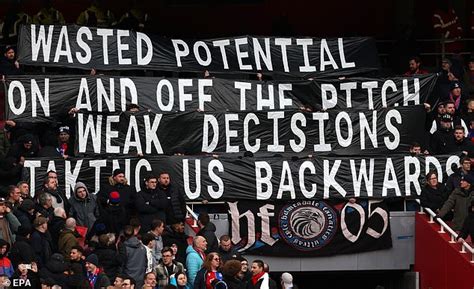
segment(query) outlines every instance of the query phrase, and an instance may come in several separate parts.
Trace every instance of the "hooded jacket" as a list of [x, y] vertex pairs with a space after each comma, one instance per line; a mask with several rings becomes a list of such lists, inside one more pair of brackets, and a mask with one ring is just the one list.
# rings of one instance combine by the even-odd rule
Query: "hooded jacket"
[[459, 230], [462, 228], [464, 220], [465, 220], [468, 214], [468, 209], [470, 208], [471, 202], [473, 198], [473, 192], [474, 185], [470, 185], [469, 189], [465, 190], [466, 189], [459, 188], [455, 189], [443, 206], [440, 210], [439, 215], [440, 217], [444, 217], [451, 209], [454, 209], [453, 228], [455, 230]]
[[119, 272], [120, 274], [124, 262], [123, 257], [117, 251], [114, 246], [104, 246], [100, 244], [94, 251], [98, 258], [100, 267], [104, 268], [104, 272], [108, 277], [111, 281]]
[[[81, 182], [77, 182], [75, 186], [74, 193], [68, 200], [71, 207], [70, 214], [77, 220], [77, 225], [86, 227], [91, 228], [99, 214], [98, 208], [95, 195], [90, 194], [85, 184]], [[84, 199], [80, 199], [77, 195], [77, 190], [80, 188], [84, 188], [86, 191], [86, 196]]]
[[218, 242], [217, 238], [215, 234], [216, 230], [216, 226], [211, 222], [210, 221], [207, 225], [202, 228], [201, 229], [197, 234], [197, 236], [202, 236], [206, 239], [207, 243], [207, 250], [204, 252], [207, 254], [211, 252], [216, 252], [218, 248]]
[[138, 282], [138, 280], [143, 280], [147, 266], [147, 253], [145, 248], [141, 242], [137, 237], [133, 236], [125, 241], [123, 244], [126, 250], [126, 261], [124, 265], [123, 273], [132, 277]]
[[1, 255], [0, 256], [0, 275], [6, 274], [10, 279], [11, 278], [14, 272], [14, 270], [12, 264], [10, 260], [7, 256], [8, 253], [10, 248], [10, 244], [4, 240], [0, 240], [0, 248], [4, 246], [8, 247], [7, 248], [5, 254]]

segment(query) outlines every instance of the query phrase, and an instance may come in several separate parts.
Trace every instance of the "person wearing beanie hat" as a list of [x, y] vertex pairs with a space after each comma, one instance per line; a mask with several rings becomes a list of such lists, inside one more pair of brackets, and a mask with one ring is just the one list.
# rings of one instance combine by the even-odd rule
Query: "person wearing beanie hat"
[[90, 287], [91, 288], [95, 289], [106, 288], [106, 287], [111, 285], [109, 278], [103, 273], [99, 267], [99, 261], [97, 255], [93, 254], [91, 254], [86, 258], [85, 262], [85, 266], [87, 271], [87, 277]]
[[7, 256], [8, 252], [10, 248], [10, 244], [4, 240], [0, 239], [0, 275], [6, 274], [9, 278], [11, 278], [14, 272], [13, 265], [12, 267], [12, 263], [10, 260]]
[[25, 199], [14, 213], [21, 225], [20, 229], [22, 227], [31, 231], [33, 228], [32, 223], [35, 217], [34, 215], [35, 211], [35, 205], [32, 199]]
[[448, 200], [444, 203], [437, 216], [438, 217], [442, 218], [448, 213], [452, 210], [454, 211], [453, 226], [453, 230], [461, 230], [464, 221], [468, 215], [469, 209], [471, 205], [471, 202], [474, 198], [474, 175], [468, 174], [461, 177], [459, 188], [456, 188], [449, 196]]
[[[110, 194], [113, 192], [117, 192], [119, 195], [120, 203], [130, 214], [134, 214], [135, 210], [135, 206], [134, 205], [136, 193], [135, 190], [128, 185], [124, 170], [119, 168], [114, 170], [112, 174], [108, 180], [108, 184], [102, 186], [100, 191], [97, 194], [97, 199], [100, 209], [105, 209], [108, 205], [113, 203], [113, 200], [111, 203]], [[113, 198], [116, 200], [118, 198]]]
[[74, 192], [68, 201], [71, 207], [70, 215], [76, 219], [77, 225], [82, 227], [91, 228], [94, 223], [99, 215], [99, 209], [97, 205], [96, 197], [94, 194], [90, 194], [85, 184], [81, 182], [76, 182]]
[[70, 156], [74, 156], [74, 144], [72, 143], [70, 130], [69, 126], [61, 126], [58, 131], [58, 144], [59, 142], [58, 150], [62, 157], [67, 158]]

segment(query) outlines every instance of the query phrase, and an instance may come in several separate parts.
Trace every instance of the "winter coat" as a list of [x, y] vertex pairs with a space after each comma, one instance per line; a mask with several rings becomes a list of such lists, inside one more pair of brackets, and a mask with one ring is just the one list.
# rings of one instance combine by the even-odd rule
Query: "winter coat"
[[18, 264], [29, 264], [32, 262], [37, 262], [35, 252], [30, 242], [26, 237], [18, 235], [15, 242], [12, 246], [10, 252], [10, 258], [13, 264], [14, 268], [17, 268]]
[[199, 253], [195, 250], [193, 246], [189, 245], [186, 250], [187, 257], [186, 258], [186, 263], [188, 282], [188, 287], [193, 288], [195, 281], [196, 276], [202, 266], [204, 261]]
[[7, 248], [5, 254], [0, 256], [0, 275], [6, 275], [10, 278], [11, 278], [14, 272], [14, 271], [11, 260], [7, 257], [10, 247], [10, 244], [7, 242], [3, 240], [0, 240], [0, 248], [4, 246]]
[[440, 183], [439, 183], [436, 188], [433, 188], [427, 185], [423, 188], [420, 197], [421, 206], [429, 208], [435, 212], [443, 206], [448, 197], [448, 194], [444, 185]]
[[52, 240], [50, 235], [48, 231], [45, 232], [47, 233], [38, 232], [40, 231], [36, 230], [32, 233], [31, 238], [31, 243], [36, 256], [36, 260], [38, 261], [39, 268], [40, 267], [44, 266], [51, 256], [53, 251], [52, 248]]
[[48, 222], [50, 225], [54, 216], [54, 208], [51, 208], [53, 207], [47, 209], [42, 206], [41, 206], [38, 204], [37, 203], [35, 210], [35, 216], [37, 212], [38, 213], [46, 218], [48, 218]]
[[93, 288], [90, 289], [99, 289], [106, 288], [111, 285], [110, 279], [107, 276], [104, 272], [100, 272], [99, 270], [96, 281]]
[[32, 224], [35, 216], [30, 214], [20, 205], [18, 209], [13, 211], [14, 213], [21, 225], [20, 226], [25, 229], [31, 232], [33, 230], [33, 226]]
[[[8, 230], [7, 234], [8, 234], [10, 239], [12, 243], [15, 241], [15, 233], [21, 225], [21, 224], [16, 217], [12, 212], [10, 212], [4, 215], [5, 220], [8, 224]], [[3, 232], [1, 228], [0, 230], [0, 239], [4, 238], [3, 237]]]
[[[132, 277], [136, 280], [138, 285], [139, 280], [143, 281], [143, 277], [144, 277], [147, 266], [147, 255], [146, 250], [141, 241], [134, 236], [126, 240], [123, 244], [126, 250], [126, 261], [124, 265], [123, 273]], [[141, 289], [141, 286], [137, 287]]]
[[[455, 190], [453, 189], [459, 188], [461, 179], [465, 174], [465, 172], [461, 169], [463, 168], [459, 168], [452, 173], [448, 178], [446, 182], [446, 186], [447, 192], [448, 195], [452, 193]], [[467, 173], [474, 177], [474, 173], [471, 171]]]
[[187, 239], [188, 237], [186, 234], [173, 231], [172, 229], [166, 228], [164, 233], [163, 236], [163, 244], [166, 248], [166, 246], [170, 247], [174, 244], [176, 244], [178, 248], [177, 252], [175, 257], [177, 261], [183, 264], [186, 262], [186, 249], [188, 245]]
[[136, 192], [127, 184], [115, 183], [111, 176], [109, 179], [109, 184], [104, 185], [101, 189], [97, 195], [97, 199], [101, 209], [107, 207], [109, 195], [111, 192], [116, 191], [120, 194], [120, 204], [130, 212], [134, 212], [135, 209], [134, 204]]
[[160, 261], [156, 268], [156, 272], [157, 278], [156, 276], [157, 281], [157, 285], [160, 289], [161, 288], [169, 284], [170, 278], [170, 276], [178, 272], [185, 272], [184, 265], [179, 262], [173, 261], [173, 267], [172, 272], [168, 272], [167, 268], [166, 267], [163, 263], [161, 259]]
[[[205, 268], [201, 268], [197, 273], [195, 278], [194, 281], [193, 287], [190, 288], [197, 289], [206, 289], [206, 278], [209, 271], [208, 272]], [[217, 270], [216, 274], [217, 280], [223, 280], [223, 276], [221, 272]]]
[[454, 230], [459, 230], [463, 227], [463, 223], [468, 214], [468, 210], [470, 207], [474, 192], [473, 190], [473, 186], [472, 184], [468, 190], [460, 188], [455, 189], [448, 199], [444, 204], [439, 213], [439, 217], [444, 217], [448, 212], [454, 209], [453, 227]]
[[204, 227], [200, 229], [200, 231], [195, 235], [199, 236], [203, 236], [206, 239], [207, 243], [207, 250], [204, 252], [207, 254], [211, 252], [216, 252], [218, 248], [218, 241], [216, 235], [215, 236], [216, 226], [211, 222]]
[[165, 197], [156, 190], [145, 189], [137, 193], [135, 202], [135, 206], [137, 210], [139, 219], [143, 230], [145, 233], [151, 229], [151, 224], [154, 219], [160, 219], [164, 221], [166, 220], [165, 210], [167, 206], [167, 201]]
[[51, 236], [52, 242], [52, 247], [54, 252], [58, 252], [58, 247], [59, 237], [61, 232], [65, 227], [65, 219], [57, 216], [54, 216], [49, 223], [48, 230]]
[[440, 128], [432, 135], [431, 134], [430, 145], [430, 152], [432, 155], [443, 154], [447, 153], [449, 147], [453, 140], [453, 136], [454, 130], [452, 129], [445, 130]]
[[69, 255], [71, 251], [74, 246], [79, 246], [79, 243], [77, 239], [78, 235], [77, 233], [68, 229], [63, 229], [60, 233], [58, 241], [58, 252], [62, 254], [66, 258], [64, 259], [69, 259], [70, 255]]
[[467, 138], [465, 138], [461, 141], [456, 141], [453, 135], [453, 137], [452, 141], [448, 143], [447, 149], [447, 153], [452, 153], [465, 151], [467, 152], [469, 157], [474, 157], [474, 146], [471, 141]]
[[255, 285], [254, 286], [251, 280], [248, 282], [246, 288], [249, 289], [261, 289], [262, 283], [263, 283], [265, 278], [268, 278], [269, 286], [268, 288], [271, 289], [277, 289], [277, 287], [275, 281], [270, 278], [267, 272], [262, 277], [261, 276]]
[[121, 273], [121, 270], [124, 263], [124, 256], [121, 256], [115, 248], [114, 246], [107, 247], [105, 246], [99, 245], [93, 253], [97, 255], [99, 262], [99, 266], [103, 268], [104, 272], [110, 280], [113, 280], [117, 274]]
[[166, 206], [166, 224], [173, 224], [182, 221], [184, 222], [185, 217], [186, 213], [186, 204], [183, 193], [170, 184], [167, 188], [161, 187], [160, 185], [156, 186], [159, 193], [159, 199], [167, 199]]
[[224, 275], [224, 281], [227, 285], [228, 287], [226, 288], [231, 289], [245, 289], [246, 285], [246, 283], [239, 279], [235, 277], [231, 276]]
[[54, 254], [51, 258], [46, 264], [46, 265], [40, 268], [39, 274], [41, 279], [46, 279], [50, 278], [52, 279], [59, 285], [63, 288], [67, 287], [68, 280], [64, 272], [67, 268], [66, 264], [63, 259], [59, 259], [58, 255], [61, 256], [58, 254]]
[[[83, 226], [89, 228], [91, 228], [99, 214], [99, 212], [95, 195], [90, 194], [85, 184], [81, 182], [77, 182], [75, 186], [74, 194], [68, 200], [71, 208], [70, 215], [75, 218], [78, 226]], [[78, 198], [76, 193], [79, 188], [85, 188], [86, 192], [86, 197], [83, 199]]]
[[107, 207], [103, 210], [93, 226], [90, 231], [91, 235], [96, 229], [96, 224], [103, 224], [105, 227], [105, 231], [102, 233], [113, 233], [118, 235], [124, 226], [128, 224], [128, 215], [126, 209], [120, 205], [107, 205]]
[[468, 212], [468, 216], [465, 219], [463, 225], [459, 234], [457, 238], [461, 238], [465, 239], [469, 236], [471, 236], [471, 243], [473, 239], [474, 241], [474, 213], [470, 207], [470, 212]]

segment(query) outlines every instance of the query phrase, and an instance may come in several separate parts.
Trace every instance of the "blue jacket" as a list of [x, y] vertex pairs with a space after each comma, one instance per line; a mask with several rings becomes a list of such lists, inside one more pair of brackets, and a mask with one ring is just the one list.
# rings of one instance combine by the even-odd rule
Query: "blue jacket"
[[198, 272], [201, 268], [204, 262], [204, 261], [199, 253], [190, 245], [189, 244], [186, 250], [187, 257], [186, 258], [186, 264], [188, 280], [188, 288], [193, 289], [193, 286], [195, 278]]

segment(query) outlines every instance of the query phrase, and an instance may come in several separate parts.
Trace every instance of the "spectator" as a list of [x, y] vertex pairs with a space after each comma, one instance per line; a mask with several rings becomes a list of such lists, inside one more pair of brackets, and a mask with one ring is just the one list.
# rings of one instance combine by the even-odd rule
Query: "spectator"
[[40, 266], [40, 270], [39, 274], [41, 279], [50, 279], [54, 280], [55, 284], [65, 288], [68, 282], [68, 279], [64, 273], [67, 269], [67, 267], [63, 255], [59, 254], [60, 253], [56, 253], [51, 255], [51, 257], [44, 266]]
[[125, 260], [125, 256], [120, 255], [117, 250], [115, 244], [115, 234], [111, 233], [99, 235], [99, 242], [97, 247], [94, 252], [98, 257], [100, 267], [103, 268], [104, 272], [109, 278], [112, 281], [116, 275], [120, 273]]
[[96, 197], [94, 194], [90, 194], [85, 184], [81, 182], [76, 182], [74, 193], [68, 200], [71, 208], [70, 215], [74, 217], [77, 221], [77, 225], [82, 226], [87, 228], [91, 228], [99, 214], [99, 210], [97, 206]]
[[100, 270], [98, 261], [98, 257], [94, 254], [90, 254], [86, 259], [85, 264], [87, 272], [87, 278], [89, 282], [90, 286], [91, 289], [96, 289], [105, 288], [110, 285], [110, 281], [106, 275]]
[[154, 289], [158, 288], [157, 286], [156, 273], [152, 271], [145, 274], [144, 283], [143, 289]]
[[20, 264], [30, 264], [36, 261], [36, 256], [33, 248], [31, 245], [30, 240], [31, 230], [28, 230], [21, 226], [18, 230], [15, 241], [11, 248], [10, 253], [10, 258], [14, 267], [18, 266]]
[[457, 237], [457, 241], [460, 243], [464, 242], [469, 235], [471, 239], [471, 243], [474, 243], [474, 200], [471, 200], [471, 203], [468, 212], [468, 214], [463, 223], [463, 225], [459, 234]]
[[170, 177], [169, 173], [165, 172], [161, 172], [158, 179], [158, 190], [161, 195], [160, 198], [166, 198], [166, 224], [173, 224], [182, 221], [184, 221], [186, 213], [186, 205], [183, 193], [177, 190], [171, 183]]
[[460, 187], [454, 190], [451, 194], [448, 199], [440, 210], [438, 217], [443, 218], [449, 211], [454, 210], [453, 227], [454, 230], [460, 230], [462, 227], [464, 221], [467, 216], [469, 207], [473, 198], [474, 181], [474, 177], [471, 175], [466, 175], [461, 179], [460, 183]]
[[59, 145], [58, 150], [61, 156], [65, 158], [67, 158], [70, 156], [74, 156], [74, 145], [72, 142], [70, 135], [70, 130], [68, 126], [63, 126], [59, 128], [59, 137], [58, 135]]
[[412, 143], [409, 150], [411, 156], [417, 156], [422, 155], [421, 146], [420, 144], [415, 142], [416, 143]]
[[456, 82], [452, 82], [450, 90], [449, 99], [449, 101], [453, 102], [455, 104], [455, 108], [457, 112], [459, 112], [464, 104], [463, 105], [462, 94], [462, 90], [460, 85], [459, 82], [455, 81]]
[[173, 276], [171, 276], [170, 280], [170, 284], [162, 288], [167, 288], [167, 286], [175, 286], [175, 288], [180, 289], [190, 289], [192, 288], [188, 286], [188, 280], [185, 272], [183, 271], [177, 273]]
[[[468, 70], [466, 74], [466, 79], [465, 83], [467, 84], [468, 88], [468, 92], [471, 97], [474, 95], [474, 54], [471, 54], [469, 59], [468, 62]], [[472, 19], [474, 20], [474, 10]], [[474, 22], [473, 24], [473, 30], [474, 28]]]
[[216, 227], [210, 220], [210, 218], [208, 214], [204, 212], [199, 214], [198, 220], [198, 224], [200, 228], [199, 233], [198, 231], [197, 236], [202, 236], [206, 239], [207, 243], [207, 248], [205, 252], [207, 254], [211, 252], [216, 252], [218, 248], [218, 241], [216, 235], [215, 236]]
[[220, 270], [222, 266], [221, 260], [218, 254], [213, 252], [206, 256], [205, 260], [201, 269], [197, 273], [194, 282], [193, 289], [200, 289], [213, 288], [215, 283], [223, 280], [223, 276]]
[[113, 280], [114, 280], [113, 287], [111, 286], [108, 287], [108, 289], [121, 289], [122, 287], [123, 282], [127, 277], [127, 276], [122, 274], [118, 274]]
[[50, 178], [46, 178], [43, 183], [43, 191], [39, 194], [45, 193], [45, 192], [50, 194], [52, 198], [51, 197], [52, 202], [51, 204], [54, 209], [59, 207], [65, 210], [65, 211], [69, 211], [70, 207], [66, 197], [64, 191], [59, 189], [58, 187], [58, 183], [57, 179]]
[[28, 182], [24, 181], [20, 181], [17, 185], [17, 186], [20, 190], [20, 194], [22, 199], [24, 200], [27, 199], [31, 199], [30, 190]]
[[14, 157], [16, 161], [20, 161], [22, 157], [24, 159], [36, 157], [38, 154], [38, 149], [39, 151], [38, 144], [33, 135], [27, 133], [27, 134], [18, 137], [18, 141], [12, 144], [9, 151], [8, 150], [7, 156], [9, 156]]
[[[33, 222], [35, 218], [35, 205], [32, 200], [28, 199], [26, 199], [21, 204], [18, 208], [18, 209], [13, 212], [20, 223], [20, 228], [18, 228], [18, 233], [22, 228], [23, 230], [24, 231], [31, 232], [33, 229]], [[18, 239], [15, 240], [18, 241]]]
[[45, 265], [51, 256], [53, 251], [52, 246], [52, 240], [50, 235], [48, 231], [48, 225], [47, 218], [42, 216], [38, 216], [34, 221], [34, 231], [31, 236], [31, 243], [35, 253], [38, 264], [40, 268]]
[[290, 273], [286, 272], [281, 275], [281, 283], [282, 289], [298, 289], [298, 286], [294, 285], [293, 282], [293, 277]]
[[89, 240], [91, 236], [95, 234], [100, 235], [98, 228], [103, 227], [102, 233], [114, 233], [117, 237], [120, 232], [127, 223], [128, 225], [128, 215], [126, 209], [122, 206], [121, 201], [121, 196], [118, 192], [114, 191], [110, 193], [104, 209], [100, 213], [98, 218], [91, 229], [88, 233], [86, 238]]
[[187, 274], [189, 287], [192, 289], [194, 287], [196, 275], [201, 268], [206, 258], [205, 252], [207, 248], [207, 242], [205, 238], [201, 236], [196, 236], [193, 241], [193, 246], [189, 245], [187, 248], [186, 253], [187, 254], [186, 261]]
[[155, 241], [155, 245], [153, 249], [153, 255], [155, 259], [155, 265], [156, 263], [157, 265], [161, 258], [161, 252], [163, 248], [163, 240], [162, 236], [165, 227], [163, 221], [160, 219], [156, 219], [152, 221], [151, 225], [151, 229], [149, 233], [153, 234]]
[[452, 138], [451, 142], [448, 143], [447, 151], [448, 153], [461, 152], [466, 156], [470, 157], [474, 157], [474, 146], [470, 140], [465, 137], [465, 135], [464, 130], [462, 126], [456, 126], [454, 130], [454, 134]]
[[436, 213], [439, 213], [439, 211], [447, 199], [449, 194], [446, 192], [446, 188], [443, 184], [438, 182], [438, 177], [435, 171], [430, 171], [426, 176], [426, 184], [421, 192], [420, 198], [421, 206], [429, 208]]
[[229, 235], [222, 235], [220, 238], [219, 246], [217, 251], [221, 257], [223, 263], [225, 264], [228, 260], [232, 259], [236, 259], [240, 257], [240, 255], [234, 248]]
[[452, 118], [450, 114], [446, 114], [441, 117], [440, 127], [436, 131], [431, 137], [430, 144], [430, 152], [435, 155], [438, 154], [447, 153], [449, 146], [450, 142], [452, 142], [453, 134], [454, 132], [452, 126]]
[[175, 257], [177, 261], [184, 264], [186, 261], [186, 252], [188, 245], [188, 240], [187, 242], [188, 236], [184, 232], [184, 222], [179, 222], [172, 224], [170, 228], [166, 228], [165, 234], [163, 236], [163, 246], [173, 247], [173, 245], [177, 246], [177, 251]]
[[80, 235], [75, 231], [76, 227], [76, 220], [73, 218], [68, 218], [66, 220], [64, 229], [60, 231], [58, 242], [58, 252], [62, 254], [65, 258], [65, 259], [69, 260], [70, 254], [71, 251], [73, 247], [79, 246], [79, 243], [77, 239]]
[[166, 218], [165, 211], [167, 203], [166, 197], [162, 194], [157, 191], [157, 178], [152, 175], [148, 175], [145, 179], [145, 184], [146, 188], [141, 191], [137, 193], [136, 201], [135, 205], [137, 209], [140, 222], [142, 226], [142, 230], [146, 232], [150, 230], [151, 226], [152, 220], [157, 219], [165, 220]]
[[448, 178], [446, 182], [446, 185], [447, 193], [450, 194], [455, 190], [453, 189], [459, 188], [460, 182], [463, 176], [470, 174], [470, 175], [474, 175], [471, 170], [471, 163], [470, 158], [465, 156], [460, 159], [459, 168], [454, 170], [453, 174], [451, 174]]
[[122, 288], [126, 289], [130, 289], [139, 288], [137, 284], [135, 279], [129, 276], [126, 276], [122, 283]]
[[52, 132], [51, 131], [47, 131], [41, 136], [42, 146], [38, 153], [38, 157], [60, 158], [62, 156], [58, 150], [58, 144], [56, 135]]
[[123, 244], [126, 250], [126, 260], [123, 272], [124, 273], [129, 276], [136, 280], [137, 286], [139, 289], [143, 284], [143, 277], [145, 273], [147, 266], [147, 254], [146, 250], [143, 245], [134, 234], [133, 227], [127, 224], [124, 229], [124, 235], [126, 239]]
[[0, 76], [16, 75], [21, 74], [23, 73], [17, 60], [16, 60], [14, 47], [7, 45], [3, 51], [3, 57], [0, 58]]
[[13, 268], [12, 263], [8, 257], [7, 257], [9, 249], [10, 249], [10, 245], [7, 241], [0, 239], [0, 274], [4, 274], [11, 278], [14, 272]]
[[[453, 128], [456, 126], [460, 125], [465, 129], [465, 133], [467, 136], [468, 132], [468, 129], [464, 120], [457, 115], [456, 114], [455, 103], [451, 101], [447, 101], [446, 100], [445, 105], [446, 114], [449, 114], [451, 117], [451, 128]], [[430, 131], [431, 134], [434, 134], [438, 128], [438, 124], [441, 122], [441, 118], [438, 122], [434, 121], [433, 122]]]
[[109, 28], [113, 27], [116, 23], [115, 22], [115, 18], [112, 12], [108, 10], [103, 7], [103, 0], [93, 0], [91, 5], [86, 10], [81, 13], [77, 19], [76, 24], [82, 26], [96, 27], [103, 28]]
[[241, 257], [236, 259], [239, 260], [241, 264], [241, 269], [239, 273], [239, 278], [246, 283], [249, 282], [252, 276], [252, 274], [248, 269], [248, 260], [245, 258], [241, 256], [239, 256]]
[[54, 215], [51, 221], [49, 222], [48, 226], [51, 237], [53, 242], [52, 245], [54, 252], [58, 252], [58, 247], [59, 237], [61, 232], [65, 227], [65, 225], [67, 217], [65, 210], [59, 207], [55, 209], [54, 210]]
[[474, 121], [474, 99], [468, 99], [467, 102], [467, 108], [465, 112], [463, 113], [462, 118], [465, 123], [470, 125], [469, 130], [469, 135], [471, 135], [472, 128], [471, 127], [471, 122]]
[[19, 162], [14, 158], [12, 157], [1, 158], [0, 156], [0, 191], [6, 191], [8, 186], [17, 183], [20, 178], [23, 167], [24, 159], [23, 157]]
[[119, 195], [119, 199], [121, 206], [125, 208], [131, 214], [133, 214], [133, 210], [134, 208], [133, 203], [135, 199], [135, 193], [129, 185], [127, 180], [125, 177], [125, 172], [121, 169], [117, 169], [113, 171], [113, 175], [108, 178], [109, 184], [105, 186], [100, 191], [97, 196], [98, 201], [102, 209], [106, 207], [111, 193], [116, 191]]
[[428, 71], [425, 70], [421, 68], [421, 60], [418, 56], [414, 56], [409, 59], [409, 70], [406, 72], [405, 72], [404, 76], [410, 76], [424, 74], [428, 74]]
[[63, 25], [66, 23], [62, 13], [53, 7], [52, 2], [55, 0], [42, 0], [42, 7], [38, 13], [37, 14], [33, 16], [33, 23], [43, 25]]
[[173, 274], [177, 274], [179, 272], [184, 272], [185, 270], [183, 264], [174, 260], [173, 259], [173, 250], [169, 247], [165, 247], [161, 252], [163, 258], [159, 262], [156, 268], [157, 279], [158, 283], [158, 287], [161, 288], [166, 285], [170, 284], [170, 278]]
[[243, 289], [245, 288], [245, 284], [243, 280], [239, 278], [239, 274], [241, 269], [241, 262], [237, 260], [228, 260], [230, 261], [225, 262], [222, 269], [223, 279], [227, 285], [229, 289]]
[[86, 274], [85, 262], [84, 251], [82, 247], [80, 246], [75, 246], [71, 248], [69, 256], [69, 267], [72, 271], [77, 272], [82, 276], [85, 276]]
[[15, 234], [20, 226], [21, 224], [11, 210], [6, 204], [6, 200], [4, 198], [0, 198], [0, 239], [5, 240], [8, 244], [12, 245], [15, 240]]
[[157, 264], [153, 255], [153, 249], [155, 246], [154, 241], [155, 243], [155, 238], [153, 234], [149, 233], [147, 233], [143, 235], [141, 240], [146, 250], [147, 262], [146, 271], [144, 272], [148, 273], [153, 271]]
[[252, 277], [250, 281], [249, 281], [247, 285], [247, 289], [261, 289], [263, 288], [276, 289], [276, 283], [270, 277], [268, 273], [264, 272], [264, 265], [263, 261], [259, 260], [254, 260], [252, 263], [251, 272], [252, 270]]
[[8, 206], [16, 211], [16, 209], [20, 206], [21, 202], [21, 196], [20, 191], [18, 187], [13, 185], [10, 185], [8, 188], [8, 198], [7, 202]]

